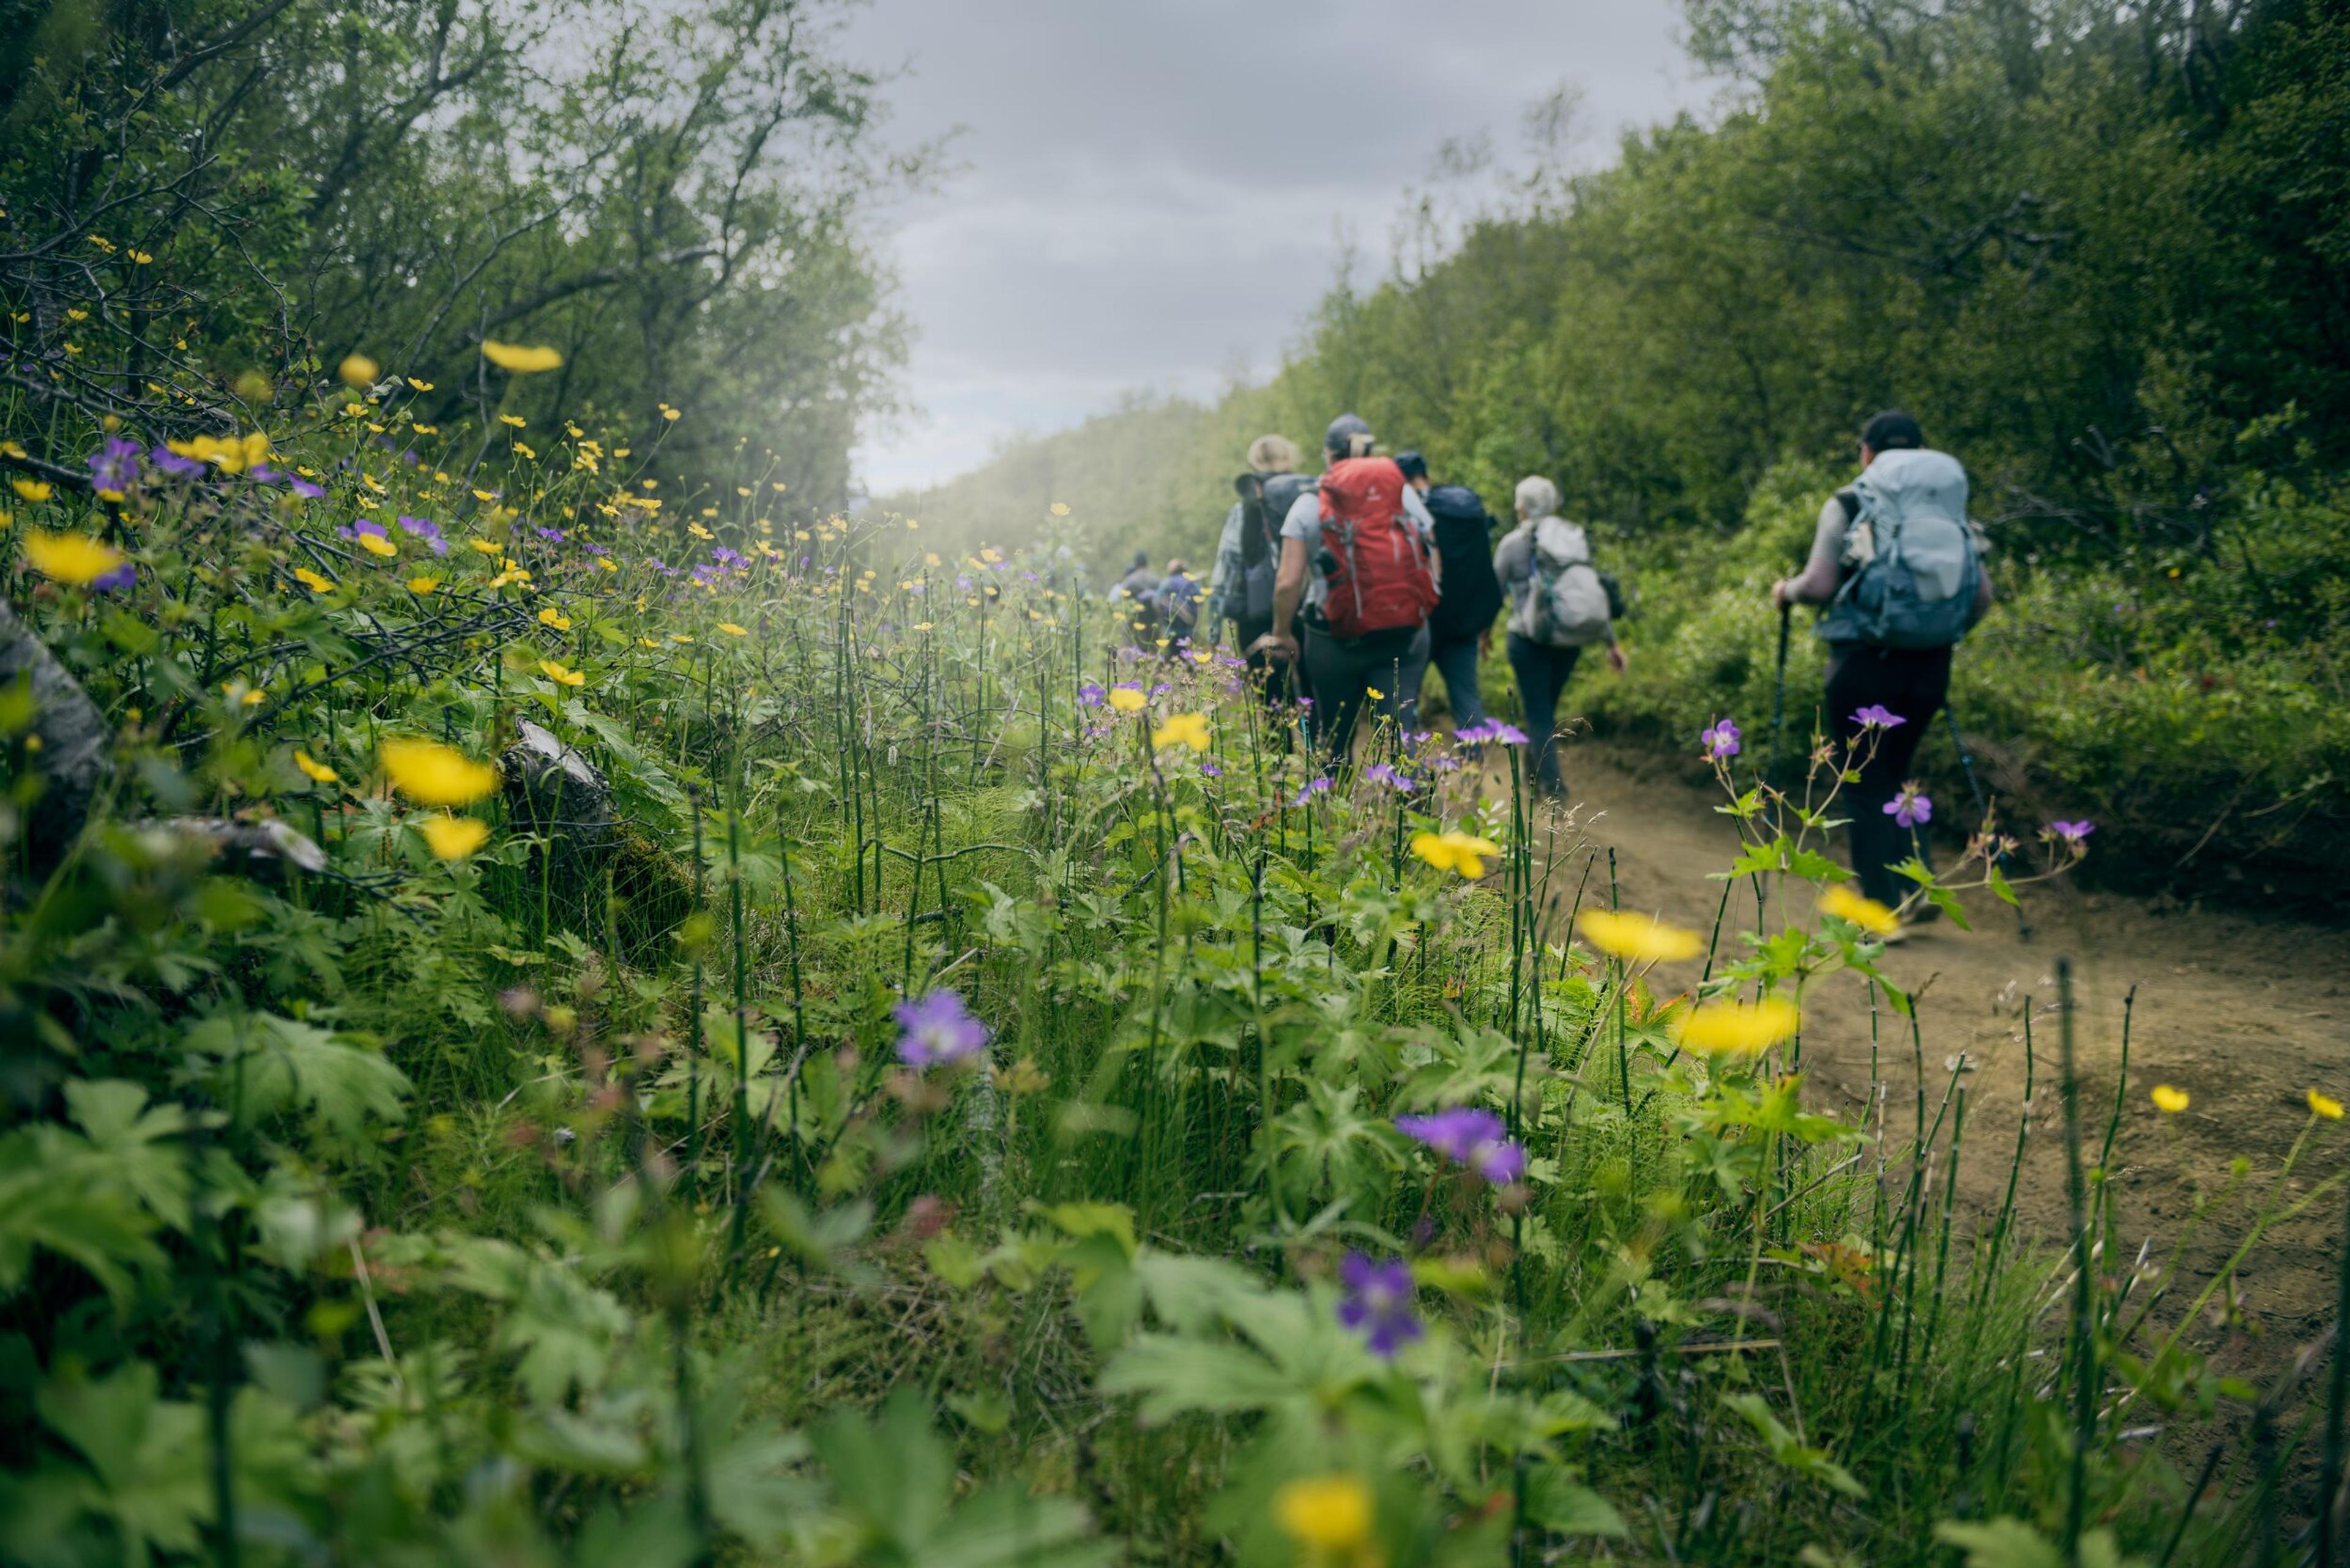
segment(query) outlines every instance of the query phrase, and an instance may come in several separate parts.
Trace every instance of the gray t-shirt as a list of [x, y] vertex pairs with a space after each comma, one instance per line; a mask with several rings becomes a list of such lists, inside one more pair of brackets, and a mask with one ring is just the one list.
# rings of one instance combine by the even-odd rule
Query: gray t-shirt
[[[1327, 586], [1317, 560], [1321, 539], [1321, 499], [1317, 490], [1308, 490], [1300, 494], [1285, 515], [1281, 530], [1282, 538], [1301, 540], [1305, 545], [1310, 573], [1305, 605], [1309, 610], [1320, 607], [1327, 597]], [[1407, 485], [1402, 493], [1402, 505], [1426, 544], [1433, 538], [1433, 519], [1417, 491]]]

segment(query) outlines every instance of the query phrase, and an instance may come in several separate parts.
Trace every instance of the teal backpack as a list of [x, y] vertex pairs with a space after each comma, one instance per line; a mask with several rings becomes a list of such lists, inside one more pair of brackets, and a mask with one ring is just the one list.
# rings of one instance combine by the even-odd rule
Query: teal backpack
[[1895, 450], [1877, 455], [1844, 501], [1856, 543], [1865, 524], [1868, 544], [1865, 559], [1846, 576], [1818, 625], [1821, 637], [1834, 642], [1856, 641], [1877, 647], [1913, 649], [1949, 647], [1960, 640], [1972, 625], [1981, 567], [1967, 517], [1969, 484], [1962, 464], [1947, 453], [1924, 450]]

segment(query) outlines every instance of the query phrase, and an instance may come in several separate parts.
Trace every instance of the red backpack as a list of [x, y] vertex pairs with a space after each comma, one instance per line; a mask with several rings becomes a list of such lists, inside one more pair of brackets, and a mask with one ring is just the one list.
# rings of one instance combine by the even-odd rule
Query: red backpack
[[1334, 461], [1322, 477], [1319, 489], [1327, 596], [1322, 609], [1332, 634], [1342, 639], [1420, 624], [1440, 602], [1419, 534], [1402, 504], [1405, 476], [1391, 458], [1367, 457]]

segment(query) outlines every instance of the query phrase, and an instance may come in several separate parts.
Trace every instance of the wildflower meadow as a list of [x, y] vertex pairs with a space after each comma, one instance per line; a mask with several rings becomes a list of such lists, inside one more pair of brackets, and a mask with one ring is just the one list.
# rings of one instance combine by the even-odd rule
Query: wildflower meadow
[[[1050, 512], [1021, 547], [939, 551], [917, 518], [795, 514], [767, 463], [682, 494], [657, 477], [676, 407], [635, 433], [535, 413], [426, 431], [400, 368], [354, 359], [278, 402], [276, 428], [148, 446], [99, 429], [57, 480], [20, 462], [4, 535], [7, 905], [0, 941], [9, 1121], [0, 1134], [0, 1558], [11, 1563], [837, 1564], [1768, 1563], [2028, 1565], [2331, 1561], [2345, 1434], [2341, 1357], [2245, 1370], [2208, 1357], [2207, 1307], [2277, 1224], [2343, 1207], [2342, 1106], [2318, 1084], [2282, 1163], [2212, 1172], [2178, 1231], [2139, 1244], [2107, 1185], [2134, 1137], [2187, 1109], [2194, 1084], [2081, 1088], [2069, 975], [2025, 1014], [2038, 1120], [1986, 1126], [1939, 1041], [1937, 1011], [1880, 966], [1896, 912], [1858, 895], [1827, 848], [1842, 781], [1827, 753], [1766, 777], [1754, 713], [1719, 714], [1685, 750], [1714, 771], [1736, 836], [1699, 929], [1623, 907], [1597, 850], [1517, 784], [1523, 733], [1371, 734], [1353, 764], [1325, 768], [1229, 653], [1131, 644]], [[1991, 822], [1913, 895], [1948, 916], [2032, 899], [2094, 852], [2094, 822]], [[1806, 1080], [1806, 1012], [1831, 991], [1866, 997], [1876, 1073], [1862, 1109], [1832, 1106]], [[557, 369], [554, 349], [484, 342], [481, 374], [514, 389]], [[2024, 1213], [2014, 1172], [2035, 1156], [2064, 1161], [2063, 1210]], [[1887, 810], [1939, 825], [1960, 807], [1910, 791]], [[2007, 1182], [1995, 1208], [1960, 1199], [1962, 1166]], [[2216, 1272], [2181, 1261], [2212, 1235], [2234, 1255]]]

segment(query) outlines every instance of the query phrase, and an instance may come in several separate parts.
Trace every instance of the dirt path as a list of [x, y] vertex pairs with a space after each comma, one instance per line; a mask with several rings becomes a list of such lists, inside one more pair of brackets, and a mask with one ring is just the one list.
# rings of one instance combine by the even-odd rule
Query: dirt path
[[[1919, 996], [1929, 1095], [1937, 1095], [1956, 1054], [1970, 1062], [1965, 1193], [1985, 1213], [1997, 1206], [2024, 1096], [2023, 1010], [2030, 998], [2039, 1072], [2020, 1202], [2028, 1222], [2046, 1236], [2064, 1232], [2064, 1192], [2053, 966], [2061, 953], [2074, 964], [2084, 1124], [2091, 1139], [2102, 1137], [2120, 1064], [2124, 998], [2136, 988], [2127, 1088], [2116, 1163], [2129, 1246], [2151, 1236], [2158, 1261], [2192, 1201], [2191, 1180], [2216, 1190], [2236, 1156], [2251, 1160], [2253, 1183], [2263, 1191], [2308, 1116], [2304, 1093], [2313, 1085], [2350, 1100], [2350, 932], [2239, 913], [2158, 908], [2144, 900], [2046, 886], [2024, 893], [2034, 938], [2022, 940], [2014, 912], [1986, 895], [1968, 898], [1971, 932], [1943, 920], [1888, 954], [1885, 969]], [[1587, 899], [1605, 902], [1610, 848], [1622, 905], [1710, 930], [1721, 889], [1706, 876], [1724, 867], [1737, 848], [1733, 824], [1713, 810], [1723, 796], [1662, 758], [1586, 741], [1565, 755], [1575, 822], [1599, 853]], [[2328, 1200], [2258, 1252], [2239, 1274], [2249, 1327], [2284, 1341], [2308, 1339], [2330, 1321], [2344, 1231], [2338, 1200]], [[1858, 1114], [1869, 1087], [1870, 1018], [1862, 986], [1847, 979], [1815, 990], [1804, 1029], [1804, 1066], [1814, 1088]], [[2321, 1127], [2287, 1191], [2304, 1191], [2350, 1158], [2350, 1121]], [[1914, 1104], [1907, 1026], [1888, 1013], [1878, 1021], [1898, 1127]], [[2192, 1107], [2176, 1119], [2158, 1116], [2147, 1095], [2158, 1081], [2189, 1091]], [[2206, 1269], [2217, 1267], [2241, 1232], [2230, 1223], [2191, 1254]], [[2290, 1346], [2272, 1344], [2252, 1353], [2262, 1364]], [[1742, 889], [1745, 926], [1753, 928], [1752, 894]]]

